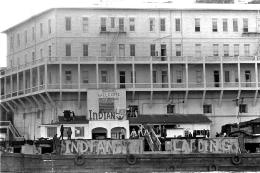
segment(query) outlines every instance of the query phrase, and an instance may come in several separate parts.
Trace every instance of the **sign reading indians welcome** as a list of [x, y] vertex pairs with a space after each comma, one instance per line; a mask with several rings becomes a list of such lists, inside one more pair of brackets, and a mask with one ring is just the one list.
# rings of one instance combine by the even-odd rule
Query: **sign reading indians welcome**
[[89, 90], [88, 92], [87, 99], [88, 119], [91, 120], [125, 120], [126, 118], [126, 91], [122, 89], [106, 89], [102, 90]]
[[199, 153], [231, 153], [236, 154], [234, 153], [239, 153], [239, 147], [238, 138], [228, 138], [224, 137], [226, 138], [216, 138], [196, 139], [172, 139], [171, 141], [167, 141], [165, 145], [165, 149], [170, 152], [174, 154], [180, 154]]
[[116, 154], [142, 154], [143, 152], [143, 141], [141, 140], [63, 140], [62, 142], [62, 146], [61, 150], [62, 154], [92, 154], [97, 155]]

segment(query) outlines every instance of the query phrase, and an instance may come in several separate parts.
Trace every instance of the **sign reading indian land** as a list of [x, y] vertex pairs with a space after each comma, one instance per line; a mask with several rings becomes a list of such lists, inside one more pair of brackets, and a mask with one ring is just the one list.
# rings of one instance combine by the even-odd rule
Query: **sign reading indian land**
[[181, 154], [200, 153], [228, 153], [232, 154], [231, 153], [235, 154], [240, 152], [239, 150], [239, 146], [238, 139], [236, 138], [228, 138], [224, 137], [226, 138], [216, 138], [196, 139], [172, 139], [171, 141], [167, 141], [165, 145], [165, 150], [174, 154]]
[[97, 155], [116, 154], [139, 154], [143, 153], [143, 141], [141, 140], [63, 140], [62, 142], [62, 146], [61, 150], [62, 154], [88, 154]]

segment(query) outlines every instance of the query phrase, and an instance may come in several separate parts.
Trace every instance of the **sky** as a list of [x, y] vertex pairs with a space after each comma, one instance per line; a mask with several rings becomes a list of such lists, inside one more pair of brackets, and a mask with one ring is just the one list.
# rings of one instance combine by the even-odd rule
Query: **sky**
[[[5, 67], [6, 65], [7, 48], [6, 45], [6, 35], [2, 32], [7, 29], [27, 19], [32, 16], [50, 8], [65, 7], [86, 7], [95, 5], [102, 3], [106, 5], [113, 3], [114, 4], [122, 4], [126, 6], [128, 3], [132, 5], [135, 3], [137, 4], [141, 2], [163, 2], [174, 1], [172, 0], [2, 0], [0, 7], [0, 67]], [[188, 0], [182, 0], [183, 3], [187, 3]], [[176, 1], [181, 2], [181, 0], [173, 0]], [[193, 0], [189, 0], [190, 3]]]

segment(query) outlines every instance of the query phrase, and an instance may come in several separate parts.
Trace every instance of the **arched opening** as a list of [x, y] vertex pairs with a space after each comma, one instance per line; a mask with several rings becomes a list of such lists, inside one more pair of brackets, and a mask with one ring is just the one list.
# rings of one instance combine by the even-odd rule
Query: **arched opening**
[[102, 140], [100, 139], [106, 139], [107, 137], [107, 129], [101, 127], [97, 127], [97, 128], [92, 129], [92, 139], [95, 139], [100, 140], [98, 139]]
[[126, 129], [123, 127], [114, 127], [116, 128], [112, 128], [111, 131], [111, 139], [125, 139], [126, 137]]

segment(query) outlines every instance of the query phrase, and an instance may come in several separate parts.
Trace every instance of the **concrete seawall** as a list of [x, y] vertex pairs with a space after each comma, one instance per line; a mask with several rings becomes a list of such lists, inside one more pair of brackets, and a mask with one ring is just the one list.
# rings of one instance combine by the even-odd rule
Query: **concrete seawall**
[[130, 155], [84, 155], [83, 161], [79, 164], [75, 162], [75, 155], [54, 155], [50, 154], [42, 155], [27, 155], [19, 154], [1, 153], [1, 172], [52, 172], [128, 172], [161, 172], [184, 171], [208, 171], [212, 170], [225, 171], [260, 171], [260, 154], [243, 154], [239, 155], [239, 160], [234, 164], [232, 161], [232, 157], [236, 155], [228, 154], [180, 154], [176, 155], [170, 154], [155, 154], [145, 153], [147, 154], [133, 155], [136, 157], [126, 158]]

